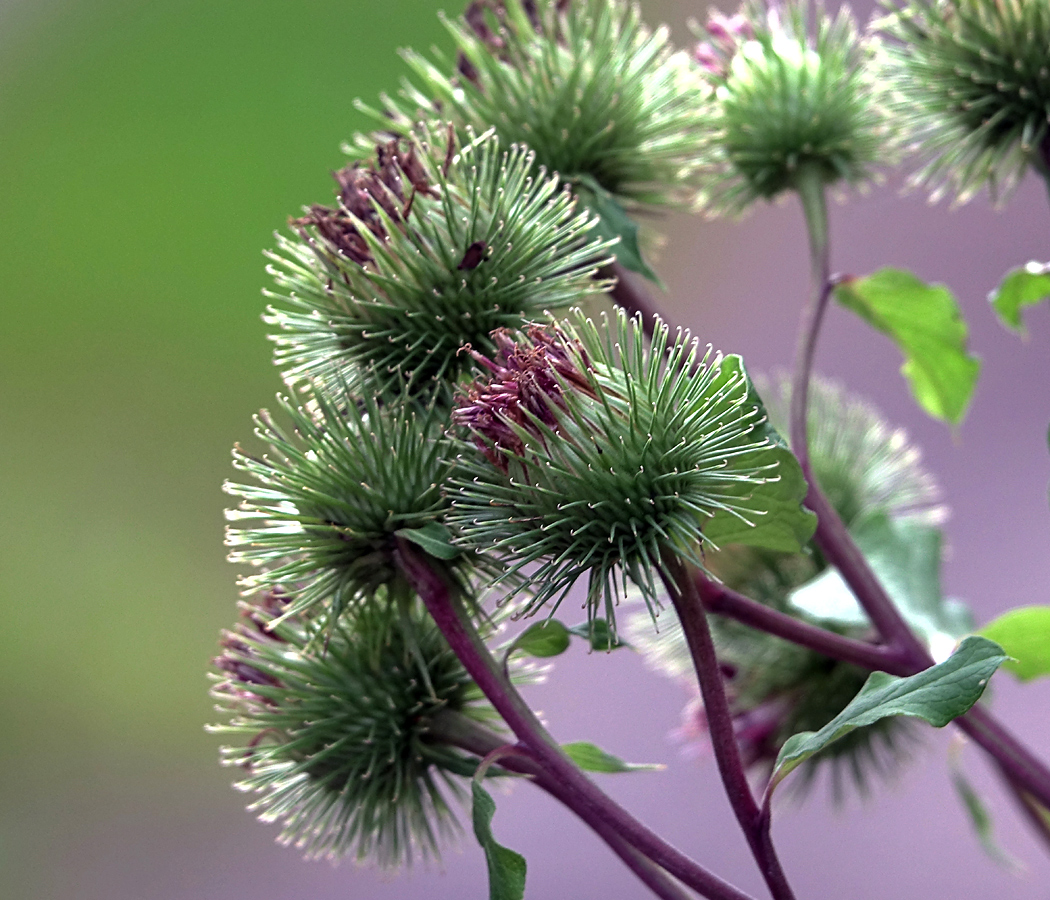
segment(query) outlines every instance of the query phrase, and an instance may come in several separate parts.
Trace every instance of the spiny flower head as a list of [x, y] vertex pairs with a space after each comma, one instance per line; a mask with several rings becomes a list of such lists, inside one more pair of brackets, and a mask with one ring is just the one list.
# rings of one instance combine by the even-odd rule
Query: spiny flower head
[[[693, 57], [716, 91], [710, 125], [711, 157], [706, 202], [716, 212], [740, 212], [756, 199], [770, 199], [797, 186], [801, 171], [816, 173], [823, 184], [864, 182], [892, 150], [892, 133], [884, 107], [884, 97], [873, 62], [875, 45], [860, 36], [850, 11], [845, 6], [831, 19], [818, 3], [812, 16], [809, 0], [792, 0], [782, 6], [753, 1], [732, 17], [716, 13], [711, 18]], [[811, 37], [811, 17], [816, 19]]]
[[535, 152], [538, 163], [572, 183], [594, 183], [623, 202], [649, 204], [677, 203], [691, 197], [690, 174], [696, 167], [706, 124], [703, 100], [709, 92], [684, 54], [671, 48], [666, 27], [653, 31], [641, 22], [638, 6], [619, 0], [474, 0], [461, 19], [444, 21], [458, 49], [456, 61], [435, 53], [433, 61], [409, 50], [404, 56], [420, 80], [417, 86], [406, 83], [399, 97], [383, 97], [383, 110], [373, 112], [381, 129], [404, 129], [420, 118], [447, 117], [461, 130], [494, 128], [502, 145], [526, 144]]
[[[682, 332], [672, 339], [661, 323], [647, 348], [639, 324], [621, 313], [601, 331], [578, 314], [572, 322], [497, 337], [501, 350], [475, 385], [462, 396], [454, 417], [469, 428], [474, 444], [463, 446], [449, 520], [458, 528], [465, 546], [493, 551], [508, 564], [507, 576], [535, 563], [530, 576], [533, 593], [524, 611], [530, 613], [552, 598], [557, 602], [581, 575], [588, 573], [588, 612], [615, 622], [614, 607], [631, 579], [654, 603], [666, 553], [702, 564], [701, 546], [714, 547], [725, 538], [791, 548], [810, 537], [812, 518], [798, 507], [805, 490], [794, 460], [768, 426], [738, 358], [699, 353], [695, 339]], [[774, 502], [780, 515], [767, 515]]]
[[373, 606], [361, 616], [328, 629], [323, 647], [315, 639], [320, 624], [300, 617], [287, 618], [282, 596], [271, 592], [246, 609], [241, 622], [222, 637], [213, 694], [226, 721], [209, 729], [238, 741], [222, 749], [223, 764], [242, 770], [236, 788], [259, 796], [249, 807], [265, 822], [281, 822], [280, 840], [303, 849], [309, 858], [351, 856], [387, 867], [409, 864], [414, 856], [437, 857], [441, 843], [456, 832], [457, 822], [449, 801], [462, 797], [461, 776], [469, 776], [478, 761], [435, 738], [435, 724], [453, 714], [486, 723], [496, 717], [424, 611], [410, 608], [400, 613], [389, 606]]
[[886, 4], [893, 10], [881, 23], [883, 29], [901, 43], [889, 44], [887, 75], [898, 97], [895, 111], [908, 127], [917, 150], [926, 163], [914, 180], [930, 186], [932, 200], [951, 192], [961, 204], [987, 185], [994, 199], [1006, 197], [1031, 164], [1046, 175], [1050, 159], [1050, 5], [1044, 0], [907, 0], [899, 4]]
[[[902, 429], [891, 427], [868, 402], [848, 394], [839, 384], [815, 377], [810, 383], [809, 436], [810, 459], [816, 479], [848, 526], [875, 514], [887, 514], [895, 520], [935, 525], [946, 518], [938, 484], [921, 463], [921, 454]], [[817, 730], [839, 713], [861, 688], [868, 672], [737, 623], [716, 617], [711, 623], [743, 756], [747, 764], [768, 772], [786, 738], [801, 731]], [[819, 553], [785, 553], [744, 546], [726, 546], [706, 554], [706, 567], [729, 587], [778, 610], [805, 618], [789, 601], [790, 592], [816, 577], [825, 568]], [[821, 764], [830, 762], [835, 792], [839, 793], [847, 774], [863, 789], [872, 773], [890, 774], [900, 762], [910, 733], [904, 721], [895, 717], [856, 731], [806, 765], [811, 779]], [[687, 680], [692, 668], [685, 638], [674, 616], [661, 617], [659, 633], [654, 635], [647, 615], [639, 613], [631, 619], [629, 639], [642, 650], [649, 664], [670, 677]], [[790, 378], [781, 376], [770, 383], [756, 378], [772, 423], [785, 425], [790, 407]], [[685, 708], [680, 736], [690, 741], [707, 739], [706, 718], [698, 698]], [[866, 628], [852, 628], [849, 636], [867, 640]]]
[[[236, 447], [233, 465], [255, 478], [256, 484], [226, 484], [226, 492], [243, 499], [239, 507], [227, 514], [233, 524], [227, 538], [232, 562], [250, 564], [261, 569], [241, 580], [247, 593], [279, 586], [290, 595], [289, 614], [313, 608], [324, 609], [332, 621], [345, 610], [358, 608], [381, 587], [394, 589], [403, 582], [396, 556], [397, 533], [406, 529], [440, 528], [449, 503], [441, 491], [450, 474], [449, 449], [443, 438], [444, 419], [432, 410], [422, 413], [404, 403], [379, 405], [375, 400], [354, 401], [346, 391], [340, 403], [321, 392], [300, 398], [300, 406], [279, 397], [280, 408], [292, 425], [290, 433], [264, 411], [257, 418], [257, 435], [270, 446], [272, 454], [258, 457]], [[480, 561], [467, 554], [448, 561], [449, 575], [456, 578]]]
[[298, 233], [295, 239], [281, 238], [270, 269], [280, 290], [265, 320], [279, 327], [276, 358], [290, 384], [306, 379], [347, 381], [364, 393], [398, 394], [406, 388], [422, 398], [435, 396], [472, 364], [458, 349], [466, 343], [491, 351], [490, 332], [497, 327], [514, 327], [604, 288], [593, 276], [609, 259], [607, 245], [593, 236], [594, 218], [577, 211], [573, 197], [535, 163], [534, 153], [520, 146], [499, 146], [492, 133], [477, 138], [467, 129], [467, 143], [460, 147], [449, 129], [436, 143], [424, 128], [419, 133], [380, 142], [373, 161], [355, 163], [336, 173], [338, 203], [333, 207], [313, 206], [292, 223]]

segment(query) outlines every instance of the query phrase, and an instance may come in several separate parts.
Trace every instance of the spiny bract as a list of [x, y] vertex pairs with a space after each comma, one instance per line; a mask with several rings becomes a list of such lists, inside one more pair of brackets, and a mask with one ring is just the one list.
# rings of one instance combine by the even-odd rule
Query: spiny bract
[[519, 145], [500, 145], [491, 132], [477, 138], [467, 129], [463, 147], [449, 131], [436, 139], [425, 130], [379, 143], [374, 163], [356, 163], [337, 173], [339, 204], [334, 208], [314, 206], [292, 224], [298, 229], [297, 239], [281, 238], [270, 269], [280, 290], [265, 321], [278, 326], [276, 359], [289, 382], [343, 380], [361, 392], [396, 396], [406, 389], [423, 398], [452, 394], [448, 387], [471, 363], [459, 349], [466, 344], [490, 350], [489, 332], [498, 327], [515, 327], [606, 287], [593, 276], [610, 258], [607, 245], [594, 236], [595, 219], [577, 209], [573, 196], [535, 162], [535, 153]]
[[670, 553], [702, 566], [702, 546], [715, 547], [724, 539], [794, 550], [812, 534], [812, 516], [799, 507], [806, 488], [796, 462], [767, 424], [739, 358], [699, 353], [695, 339], [681, 333], [672, 339], [661, 322], [647, 348], [638, 322], [621, 313], [601, 331], [580, 315], [558, 327], [537, 328], [522, 336], [501, 335], [499, 356], [461, 400], [454, 417], [470, 428], [475, 444], [463, 446], [448, 520], [458, 528], [465, 546], [497, 552], [514, 573], [529, 565], [533, 592], [527, 612], [563, 595], [580, 576], [589, 572], [588, 611], [614, 622], [614, 608], [630, 577], [654, 603], [664, 555]]
[[[344, 389], [341, 402], [326, 397], [324, 393], [299, 395], [299, 404], [279, 397], [280, 407], [292, 426], [289, 432], [264, 411], [257, 418], [257, 435], [270, 446], [273, 456], [256, 457], [237, 447], [234, 452], [234, 465], [255, 478], [256, 484], [226, 483], [226, 492], [243, 499], [239, 507], [227, 513], [232, 524], [227, 537], [231, 561], [261, 567], [259, 571], [241, 579], [247, 593], [279, 586], [290, 596], [289, 614], [322, 607], [332, 619], [367, 602], [380, 587], [407, 590], [396, 559], [397, 532], [439, 526], [449, 504], [441, 489], [451, 473], [448, 446], [443, 437], [444, 417], [434, 410], [420, 411], [405, 403], [380, 405], [373, 399], [357, 401]], [[452, 578], [473, 566], [471, 555], [463, 554], [445, 564]]]
[[526, 144], [536, 153], [537, 163], [571, 183], [591, 181], [623, 202], [649, 204], [681, 203], [693, 197], [691, 174], [696, 168], [706, 126], [703, 101], [709, 91], [684, 54], [671, 48], [666, 27], [652, 32], [641, 20], [637, 5], [619, 0], [538, 0], [492, 0], [471, 3], [461, 19], [444, 21], [459, 51], [456, 62], [435, 52], [434, 62], [410, 50], [404, 56], [419, 79], [418, 86], [407, 82], [398, 97], [383, 97], [383, 108], [372, 112], [380, 129], [403, 128], [422, 118], [450, 118], [460, 130], [494, 128], [502, 145]]

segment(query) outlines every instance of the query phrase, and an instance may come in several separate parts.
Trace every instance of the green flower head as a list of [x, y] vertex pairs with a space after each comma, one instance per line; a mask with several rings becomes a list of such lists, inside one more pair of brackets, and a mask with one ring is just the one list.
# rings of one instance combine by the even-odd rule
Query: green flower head
[[315, 639], [319, 625], [297, 617], [287, 618], [282, 596], [272, 592], [250, 607], [238, 627], [223, 635], [213, 694], [226, 721], [209, 729], [237, 741], [221, 750], [224, 764], [241, 770], [235, 787], [258, 796], [249, 807], [265, 822], [281, 822], [280, 840], [303, 849], [310, 858], [350, 856], [386, 867], [403, 866], [418, 856], [433, 859], [458, 826], [450, 801], [463, 797], [462, 776], [470, 777], [478, 761], [441, 741], [436, 736], [449, 716], [489, 723], [495, 715], [429, 618], [418, 607], [394, 618], [389, 607], [374, 606], [351, 622], [344, 620], [326, 631], [323, 649]]
[[299, 233], [295, 239], [281, 238], [270, 269], [280, 290], [265, 321], [278, 326], [276, 359], [289, 381], [343, 379], [363, 392], [397, 396], [406, 386], [417, 396], [432, 396], [470, 367], [470, 358], [458, 352], [465, 343], [491, 351], [490, 332], [497, 327], [514, 327], [604, 288], [593, 276], [608, 260], [607, 245], [593, 236], [594, 218], [577, 211], [573, 196], [535, 164], [534, 154], [520, 146], [499, 146], [491, 133], [476, 138], [467, 129], [467, 142], [460, 147], [448, 129], [435, 142], [426, 131], [378, 144], [374, 161], [356, 163], [336, 173], [339, 201], [335, 207], [313, 206], [292, 223]]
[[[344, 610], [357, 609], [383, 587], [396, 593], [406, 590], [396, 558], [397, 534], [439, 531], [448, 503], [441, 490], [451, 471], [441, 417], [433, 411], [420, 412], [401, 404], [379, 405], [375, 400], [335, 402], [320, 392], [297, 406], [279, 397], [281, 409], [293, 426], [289, 433], [265, 411], [257, 417], [257, 435], [268, 444], [273, 454], [257, 457], [236, 447], [233, 465], [255, 478], [256, 484], [226, 484], [226, 492], [243, 499], [239, 507], [227, 513], [232, 525], [227, 535], [231, 561], [260, 568], [241, 580], [246, 593], [281, 587], [289, 596], [288, 614], [324, 608], [332, 621]], [[446, 563], [449, 575], [458, 578], [480, 561], [462, 553]]]
[[908, 0], [891, 6], [892, 11], [881, 23], [884, 30], [900, 42], [889, 45], [887, 74], [898, 97], [895, 112], [907, 126], [916, 149], [925, 162], [914, 181], [928, 185], [935, 200], [950, 192], [962, 204], [986, 185], [995, 200], [1007, 196], [1031, 164], [1045, 174], [1050, 170], [1050, 7], [1046, 0]]
[[533, 592], [525, 613], [562, 596], [581, 575], [589, 574], [588, 611], [614, 622], [614, 607], [631, 579], [654, 603], [666, 553], [703, 565], [701, 550], [729, 539], [795, 548], [811, 534], [812, 518], [798, 507], [805, 490], [796, 462], [769, 428], [738, 358], [699, 353], [695, 340], [682, 333], [672, 338], [663, 324], [657, 326], [651, 347], [646, 347], [638, 322], [618, 312], [616, 321], [601, 331], [581, 316], [558, 327], [534, 327], [523, 335], [497, 334], [498, 358], [482, 361], [488, 371], [461, 399], [453, 417], [470, 429], [474, 443], [464, 447], [449, 520], [459, 528], [465, 546], [493, 550], [509, 565], [509, 575], [529, 565]]
[[770, 199], [797, 187], [801, 171], [815, 173], [824, 185], [861, 182], [872, 176], [876, 164], [885, 162], [893, 147], [893, 132], [885, 111], [885, 97], [874, 62], [877, 50], [873, 42], [860, 36], [853, 18], [846, 6], [832, 19], [817, 4], [813, 15], [808, 0], [791, 0], [782, 6], [757, 2], [748, 2], [737, 16], [712, 15], [694, 55], [698, 65], [716, 89], [710, 126], [711, 162], [705, 201], [714, 212], [740, 212], [756, 199]]
[[637, 6], [620, 0], [474, 0], [459, 20], [444, 20], [459, 53], [456, 61], [434, 52], [433, 61], [410, 50], [404, 54], [419, 83], [406, 83], [398, 98], [384, 97], [382, 111], [372, 111], [381, 130], [405, 129], [420, 118], [431, 119], [437, 114], [454, 122], [458, 130], [494, 128], [502, 146], [525, 144], [536, 153], [537, 163], [571, 183], [593, 184], [626, 204], [668, 204], [691, 199], [690, 173], [696, 168], [706, 122], [703, 99], [709, 92], [684, 53], [672, 50], [665, 27], [653, 32], [641, 22]]

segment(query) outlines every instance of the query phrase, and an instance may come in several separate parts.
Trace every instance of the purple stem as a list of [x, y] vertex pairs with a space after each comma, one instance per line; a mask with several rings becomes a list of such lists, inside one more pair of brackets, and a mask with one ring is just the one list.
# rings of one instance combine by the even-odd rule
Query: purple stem
[[[498, 765], [507, 771], [529, 776], [533, 783], [572, 811], [595, 832], [640, 880], [661, 900], [689, 900], [692, 896], [662, 870], [622, 838], [603, 818], [581, 803], [557, 781], [549, 777], [529, 751], [515, 749], [515, 754], [500, 757]], [[506, 746], [506, 739], [456, 711], [444, 710], [436, 716], [430, 732], [431, 737], [444, 744], [457, 747], [483, 759]]]
[[693, 575], [697, 590], [705, 609], [812, 650], [830, 658], [853, 664], [869, 670], [878, 670], [897, 675], [912, 675], [915, 670], [899, 652], [885, 645], [876, 645], [843, 636], [764, 605], [729, 588], [697, 570]]
[[661, 574], [676, 611], [692, 657], [702, 696], [705, 716], [715, 757], [730, 804], [774, 900], [794, 900], [794, 894], [787, 881], [772, 843], [769, 818], [757, 804], [752, 793], [741, 758], [726, 694], [724, 681], [704, 609], [692, 575], [677, 559], [666, 554], [662, 563], [667, 571]]
[[453, 651], [476, 684], [520, 741], [564, 790], [566, 801], [600, 817], [624, 840], [682, 882], [710, 900], [752, 900], [746, 894], [690, 859], [635, 819], [591, 782], [564, 754], [531, 709], [511, 685], [479, 636], [460, 598], [444, 581], [427, 560], [412, 544], [398, 538], [398, 555], [401, 567]]
[[[897, 651], [912, 674], [932, 666], [934, 662], [927, 649], [914, 633], [874, 573], [837, 512], [821, 490], [813, 473], [808, 454], [808, 386], [823, 316], [835, 284], [830, 274], [830, 258], [823, 187], [814, 179], [803, 180], [798, 187], [809, 231], [814, 286], [813, 295], [803, 314], [792, 386], [790, 421], [791, 447], [800, 463], [809, 486], [805, 504], [817, 514], [818, 524], [813, 540], [830, 564], [836, 567], [883, 638]], [[1044, 804], [1050, 807], [1050, 770], [983, 708], [975, 706], [966, 715], [955, 720], [956, 724], [994, 758], [1004, 775]]]
[[612, 300], [632, 316], [640, 314], [641, 326], [646, 337], [651, 340], [656, 319], [661, 317], [656, 304], [652, 301], [647, 292], [639, 288], [626, 269], [619, 263], [614, 263], [603, 268], [599, 273], [599, 277], [615, 279], [615, 283], [608, 293]]

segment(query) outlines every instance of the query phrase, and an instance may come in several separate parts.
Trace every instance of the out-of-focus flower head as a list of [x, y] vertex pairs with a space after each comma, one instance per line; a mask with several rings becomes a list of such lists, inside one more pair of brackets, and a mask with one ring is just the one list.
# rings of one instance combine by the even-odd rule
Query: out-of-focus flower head
[[909, 131], [909, 137], [924, 163], [913, 180], [929, 187], [932, 200], [951, 193], [962, 204], [986, 186], [995, 200], [1007, 197], [1030, 165], [1050, 176], [1050, 5], [1044, 0], [906, 0], [886, 3], [890, 11], [879, 25], [894, 41], [888, 42], [887, 77], [895, 93], [894, 112]]
[[638, 5], [621, 0], [473, 0], [461, 18], [444, 21], [458, 51], [454, 61], [435, 50], [431, 59], [409, 50], [404, 54], [418, 81], [405, 84], [398, 97], [383, 97], [382, 109], [370, 110], [382, 131], [402, 131], [437, 116], [480, 132], [493, 127], [502, 145], [525, 144], [535, 152], [537, 163], [570, 183], [595, 185], [624, 204], [663, 205], [691, 200], [695, 189], [692, 181], [707, 124], [704, 103], [708, 91], [686, 55], [670, 47], [667, 28], [651, 30], [641, 21]]
[[437, 737], [450, 717], [490, 724], [495, 715], [427, 615], [417, 607], [372, 606], [363, 614], [328, 629], [323, 649], [315, 639], [318, 625], [300, 617], [287, 617], [284, 597], [273, 591], [247, 606], [240, 624], [223, 635], [212, 694], [225, 721], [208, 729], [236, 741], [222, 749], [223, 763], [240, 771], [236, 788], [257, 795], [249, 807], [263, 822], [281, 822], [280, 840], [303, 849], [309, 858], [350, 856], [386, 867], [404, 866], [417, 857], [433, 858], [458, 829], [452, 801], [458, 800], [478, 761]]
[[693, 59], [715, 90], [711, 119], [705, 132], [710, 143], [703, 202], [714, 213], [738, 213], [757, 199], [771, 199], [798, 187], [802, 176], [816, 176], [823, 185], [864, 182], [892, 157], [895, 144], [894, 129], [885, 109], [885, 90], [880, 82], [875, 39], [860, 35], [850, 11], [844, 6], [833, 19], [809, 0], [792, 0], [782, 5], [751, 0], [734, 16], [713, 13], [703, 31]]

